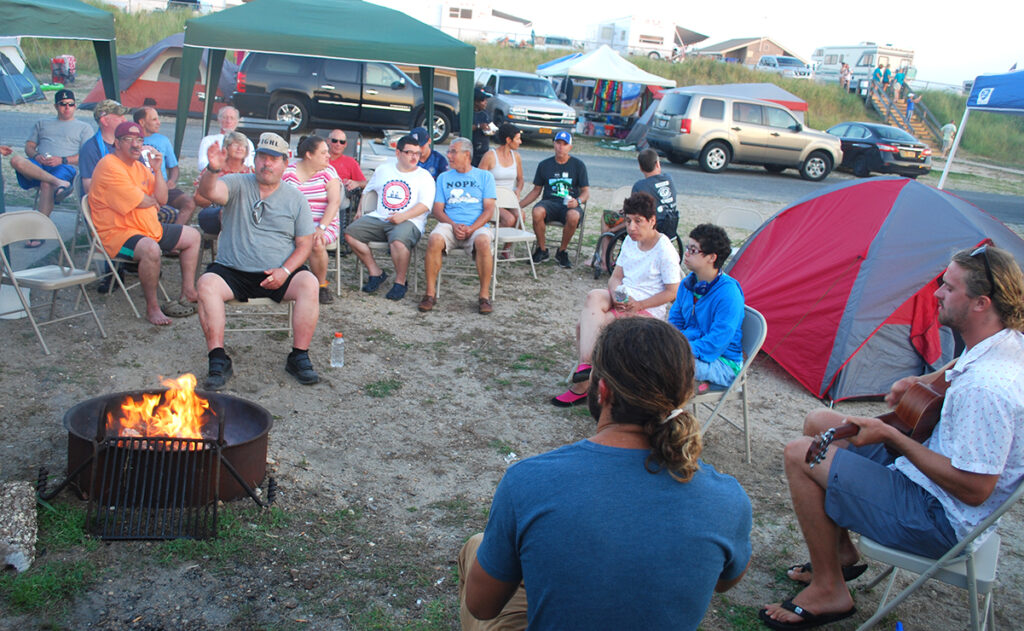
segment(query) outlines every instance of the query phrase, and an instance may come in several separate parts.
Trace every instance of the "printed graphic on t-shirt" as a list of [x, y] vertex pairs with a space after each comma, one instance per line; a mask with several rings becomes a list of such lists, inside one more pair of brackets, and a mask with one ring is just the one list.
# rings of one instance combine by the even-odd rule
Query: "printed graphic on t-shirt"
[[548, 184], [554, 196], [559, 197], [567, 197], [571, 196], [571, 191], [573, 182], [568, 172], [564, 172], [556, 174], [548, 180]]
[[453, 188], [449, 193], [448, 198], [446, 203], [450, 205], [459, 204], [466, 204], [481, 203], [480, 199], [467, 192], [461, 188]]
[[386, 211], [390, 214], [400, 212], [406, 208], [410, 203], [412, 196], [410, 186], [405, 182], [401, 180], [390, 180], [382, 186], [381, 204]]

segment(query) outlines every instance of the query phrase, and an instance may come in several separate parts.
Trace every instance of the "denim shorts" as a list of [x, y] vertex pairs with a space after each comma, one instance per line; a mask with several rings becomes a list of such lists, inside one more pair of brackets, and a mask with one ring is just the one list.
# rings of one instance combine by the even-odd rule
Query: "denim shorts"
[[882, 444], [836, 450], [830, 470], [824, 508], [829, 517], [841, 527], [866, 535], [880, 544], [927, 557], [938, 558], [959, 541], [939, 500], [902, 473], [887, 466], [893, 459]]

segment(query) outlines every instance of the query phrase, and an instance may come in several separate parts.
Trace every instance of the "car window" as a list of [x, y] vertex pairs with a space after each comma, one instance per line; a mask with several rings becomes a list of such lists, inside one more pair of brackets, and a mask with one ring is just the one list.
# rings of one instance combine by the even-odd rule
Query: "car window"
[[301, 76], [309, 74], [312, 61], [311, 59], [297, 56], [287, 55], [256, 55], [249, 70], [254, 73], [263, 72]]
[[392, 66], [378, 63], [366, 63], [366, 73], [365, 82], [367, 85], [384, 86], [389, 86], [396, 81], [399, 81], [402, 77]]
[[848, 130], [850, 126], [847, 124], [841, 124], [833, 127], [828, 130], [827, 129], [827, 133], [839, 137], [846, 137]]
[[787, 111], [776, 108], [768, 107], [764, 109], [767, 125], [773, 127], [790, 129], [798, 125], [798, 121]]
[[876, 128], [879, 134], [883, 139], [906, 142], [919, 142], [915, 137], [903, 130], [893, 127], [886, 126], [888, 127]]
[[485, 91], [486, 91], [492, 94], [496, 94], [496, 76], [492, 75], [488, 80], [485, 86]]
[[497, 93], [507, 95], [515, 95], [557, 99], [557, 95], [555, 94], [550, 82], [544, 79], [528, 77], [507, 76], [500, 79]]
[[658, 112], [665, 115], [672, 116], [685, 114], [688, 108], [691, 98], [689, 94], [682, 94], [664, 93]]
[[850, 129], [846, 135], [846, 137], [854, 139], [865, 139], [870, 137], [870, 133], [868, 129], [862, 126], [858, 125], [850, 125]]
[[701, 101], [700, 116], [704, 118], [719, 120], [723, 120], [725, 112], [725, 105], [724, 101], [717, 99], [706, 98]]
[[325, 79], [336, 81], [355, 83], [359, 81], [359, 63], [352, 61], [333, 59], [326, 59], [324, 63], [324, 71]]
[[733, 118], [735, 122], [739, 122], [751, 124], [762, 124], [762, 106], [753, 104], [740, 102], [735, 102], [733, 108]]
[[778, 65], [783, 66], [788, 66], [793, 67], [804, 68], [805, 64], [798, 59], [791, 57], [777, 57]]

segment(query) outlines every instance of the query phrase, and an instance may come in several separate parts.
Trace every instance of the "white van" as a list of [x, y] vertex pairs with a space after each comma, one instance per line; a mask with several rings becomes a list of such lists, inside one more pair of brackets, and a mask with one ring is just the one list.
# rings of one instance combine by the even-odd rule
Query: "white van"
[[908, 69], [913, 66], [914, 50], [901, 49], [888, 45], [879, 45], [872, 42], [862, 42], [858, 45], [844, 46], [827, 46], [816, 49], [812, 56], [816, 77], [820, 80], [838, 83], [842, 63], [848, 63], [852, 72], [850, 87], [855, 90], [862, 80], [870, 80], [874, 70], [880, 64], [890, 66], [894, 74], [898, 68]]

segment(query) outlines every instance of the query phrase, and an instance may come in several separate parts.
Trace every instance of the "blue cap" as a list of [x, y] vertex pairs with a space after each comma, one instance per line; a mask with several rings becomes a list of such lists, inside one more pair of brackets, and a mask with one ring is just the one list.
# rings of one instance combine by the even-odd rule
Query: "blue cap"
[[562, 130], [557, 132], [554, 138], [555, 141], [563, 141], [570, 145], [572, 144], [572, 136], [568, 131]]
[[412, 136], [421, 147], [426, 145], [430, 139], [430, 137], [426, 128], [422, 126], [412, 129], [409, 135]]

